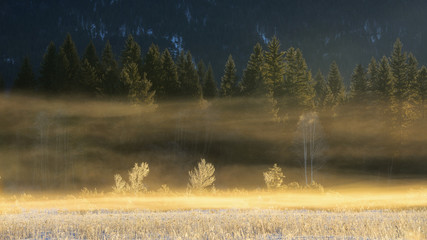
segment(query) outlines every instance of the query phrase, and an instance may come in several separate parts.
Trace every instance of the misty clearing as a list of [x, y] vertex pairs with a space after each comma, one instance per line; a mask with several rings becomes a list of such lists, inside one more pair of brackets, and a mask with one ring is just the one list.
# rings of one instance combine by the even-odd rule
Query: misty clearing
[[[0, 171], [0, 239], [65, 239], [121, 239], [128, 238], [151, 239], [236, 239], [361, 238], [384, 239], [423, 239], [426, 235], [427, 195], [425, 180], [417, 174], [425, 163], [421, 161], [427, 154], [423, 149], [410, 161], [396, 158], [393, 166], [401, 166], [401, 173], [394, 178], [388, 173], [390, 162], [382, 147], [371, 156], [366, 144], [382, 139], [381, 144], [392, 146], [392, 140], [384, 139], [374, 124], [346, 126], [365, 120], [363, 115], [329, 118], [317, 113], [298, 115], [280, 123], [271, 116], [271, 106], [266, 98], [233, 99], [193, 102], [172, 102], [146, 106], [107, 101], [58, 99], [54, 101], [42, 98], [13, 96], [0, 100], [0, 113], [9, 118], [1, 118]], [[424, 134], [414, 132], [411, 139], [415, 147], [426, 141]], [[352, 143], [348, 136], [364, 139], [363, 148]]]
[[0, 0], [0, 152], [0, 239], [280, 239], [370, 240], [385, 239], [427, 239], [427, 71], [426, 23], [427, 0], [357, 1], [251, 1], [244, 0], [166, 1], [83, 0], [31, 1]]

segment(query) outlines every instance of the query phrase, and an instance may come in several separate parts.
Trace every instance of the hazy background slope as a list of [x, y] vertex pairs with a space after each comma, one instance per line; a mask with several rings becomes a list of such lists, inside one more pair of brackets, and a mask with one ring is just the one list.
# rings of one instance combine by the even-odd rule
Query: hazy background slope
[[325, 73], [331, 61], [336, 59], [348, 84], [352, 69], [358, 63], [367, 64], [371, 56], [380, 57], [384, 54], [388, 55], [395, 38], [400, 37], [404, 45], [405, 50], [415, 52], [421, 65], [427, 63], [427, 49], [425, 45], [427, 30], [424, 25], [427, 21], [427, 2], [421, 0], [343, 1], [328, 0], [324, 1], [307, 0], [303, 1], [273, 0], [268, 1], [240, 0], [231, 1], [221, 0], [187, 0], [169, 1], [147, 0], [41, 0], [35, 1], [13, 0], [2, 0], [0, 4], [0, 74], [10, 83], [15, 76], [24, 55], [29, 55], [34, 66], [37, 70], [45, 49], [51, 40], [60, 46], [67, 32], [71, 33], [81, 54], [90, 39], [94, 41], [99, 53], [108, 39], [117, 55], [121, 52], [126, 35], [133, 34], [145, 53], [152, 42], [159, 44], [161, 48], [167, 47], [176, 52], [182, 48], [191, 50], [196, 61], [203, 58], [205, 62], [211, 62], [218, 80], [223, 72], [223, 67], [228, 55], [232, 54], [236, 62], [240, 75], [256, 42], [266, 43], [271, 36], [275, 34], [279, 37], [284, 50], [291, 46], [301, 48], [310, 67], [316, 72], [319, 67]]

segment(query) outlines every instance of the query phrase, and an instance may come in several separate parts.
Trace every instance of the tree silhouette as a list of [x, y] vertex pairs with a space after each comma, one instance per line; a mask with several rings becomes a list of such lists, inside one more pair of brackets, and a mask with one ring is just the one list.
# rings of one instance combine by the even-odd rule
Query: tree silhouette
[[241, 91], [244, 96], [261, 96], [267, 94], [267, 90], [265, 84], [263, 73], [264, 61], [264, 52], [260, 44], [258, 43], [253, 47], [253, 52], [250, 56], [246, 69], [243, 71], [243, 75], [241, 85]]
[[162, 75], [162, 58], [160, 54], [159, 48], [156, 44], [151, 44], [146, 55], [144, 56], [143, 71], [140, 73], [144, 72], [147, 74], [147, 78], [152, 82], [152, 89], [158, 93], [158, 95], [162, 96], [165, 90], [163, 89], [165, 84], [164, 83], [165, 80]]
[[62, 61], [61, 65], [64, 69], [59, 70], [64, 71], [61, 75], [56, 77], [64, 77], [63, 82], [64, 82], [63, 86], [63, 90], [68, 91], [78, 91], [81, 89], [80, 76], [81, 71], [80, 59], [75, 44], [72, 39], [70, 34], [68, 33], [61, 48], [60, 53], [60, 57], [59, 61]]
[[183, 51], [178, 58], [177, 65], [178, 79], [181, 85], [181, 97], [187, 98], [200, 99], [202, 92], [199, 80], [197, 71], [194, 64], [191, 53], [189, 51], [184, 55]]
[[214, 98], [218, 95], [218, 91], [215, 79], [213, 73], [212, 66], [209, 64], [205, 77], [203, 88], [203, 96], [208, 99], [210, 99]]
[[57, 60], [58, 62], [55, 44], [52, 41], [48, 46], [46, 52], [43, 57], [43, 60], [41, 64], [39, 82], [40, 89], [43, 91], [50, 92], [54, 92], [58, 90], [54, 87], [56, 87], [57, 75]]
[[120, 80], [120, 74], [117, 61], [116, 61], [109, 41], [107, 41], [104, 48], [102, 55], [100, 69], [101, 67], [101, 93], [107, 95], [111, 96], [116, 95], [121, 95], [125, 94], [126, 90], [124, 84]]
[[4, 91], [5, 89], [5, 83], [3, 78], [0, 74], [0, 93]]
[[123, 51], [122, 49], [121, 57], [121, 61], [122, 67], [126, 66], [132, 63], [136, 64], [138, 68], [138, 72], [139, 70], [141, 75], [142, 71], [142, 66], [141, 49], [138, 43], [136, 42], [131, 34], [129, 34], [127, 40], [125, 41], [125, 45]]
[[268, 45], [268, 50], [265, 54], [265, 61], [264, 70], [265, 82], [268, 88], [269, 92], [273, 98], [277, 98], [283, 96], [283, 88], [285, 69], [284, 52], [280, 50], [280, 43], [276, 36], [274, 36]]
[[180, 82], [178, 81], [178, 77], [177, 68], [168, 49], [165, 49], [162, 55], [161, 60], [161, 72], [162, 76], [161, 77], [163, 85], [161, 90], [162, 91], [158, 93], [158, 97], [161, 98], [175, 97], [179, 95], [181, 86], [180, 87]]
[[221, 96], [225, 97], [229, 97], [234, 95], [237, 93], [236, 88], [237, 80], [236, 69], [234, 61], [231, 55], [229, 55], [228, 59], [225, 65], [224, 75], [221, 79], [221, 87], [220, 92]]
[[330, 66], [329, 72], [328, 75], [327, 82], [329, 90], [328, 105], [333, 108], [343, 102], [345, 98], [345, 90], [343, 82], [343, 79], [338, 68], [338, 66], [334, 60]]
[[366, 98], [368, 91], [368, 84], [365, 71], [364, 70], [362, 65], [358, 64], [354, 70], [352, 76], [350, 89], [351, 87], [350, 93], [350, 97], [355, 101], [360, 103], [366, 100]]
[[424, 66], [422, 66], [418, 73], [417, 78], [417, 83], [420, 99], [420, 104], [422, 116], [422, 119], [425, 119], [425, 104], [427, 97], [427, 68]]
[[131, 102], [135, 104], [142, 104], [140, 103], [148, 104], [152, 104], [154, 101], [154, 97], [155, 91], [151, 91], [151, 87], [152, 85], [150, 81], [146, 78], [146, 74], [140, 76], [137, 64], [135, 63], [131, 63], [123, 67], [121, 74], [121, 81], [128, 86], [129, 91], [128, 93], [128, 97]]
[[28, 57], [25, 57], [21, 66], [20, 70], [16, 79], [15, 78], [13, 89], [18, 90], [23, 90], [27, 91], [34, 90], [36, 84], [35, 83], [35, 78], [30, 61]]
[[321, 71], [319, 69], [317, 73], [316, 73], [314, 81], [315, 81], [314, 89], [315, 91], [315, 104], [318, 109], [322, 109], [325, 106], [326, 102], [326, 97], [327, 97], [329, 93], [329, 89], [326, 82], [324, 77]]

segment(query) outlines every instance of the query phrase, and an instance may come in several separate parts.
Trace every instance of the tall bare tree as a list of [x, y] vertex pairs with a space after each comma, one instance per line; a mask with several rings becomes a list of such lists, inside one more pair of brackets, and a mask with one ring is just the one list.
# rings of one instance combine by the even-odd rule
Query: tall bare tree
[[299, 120], [296, 134], [295, 139], [295, 148], [300, 159], [303, 164], [304, 168], [304, 173], [306, 184], [307, 186], [309, 184], [308, 180], [310, 175], [310, 183], [314, 182], [314, 171], [322, 166], [325, 160], [324, 156], [324, 152], [327, 146], [324, 137], [322, 127], [319, 120], [318, 116], [316, 112], [309, 112], [301, 115]]

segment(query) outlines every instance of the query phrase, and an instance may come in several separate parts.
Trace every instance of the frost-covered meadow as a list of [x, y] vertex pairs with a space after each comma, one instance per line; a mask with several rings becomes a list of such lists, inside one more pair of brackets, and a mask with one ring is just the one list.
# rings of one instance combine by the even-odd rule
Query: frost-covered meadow
[[20, 213], [0, 215], [0, 239], [7, 239], [425, 239], [427, 235], [427, 210], [394, 210], [352, 211], [292, 210], [280, 210], [258, 209], [247, 210], [230, 209], [226, 210], [184, 210], [162, 211], [121, 211], [101, 210], [85, 212], [74, 212], [51, 210], [25, 211]]

